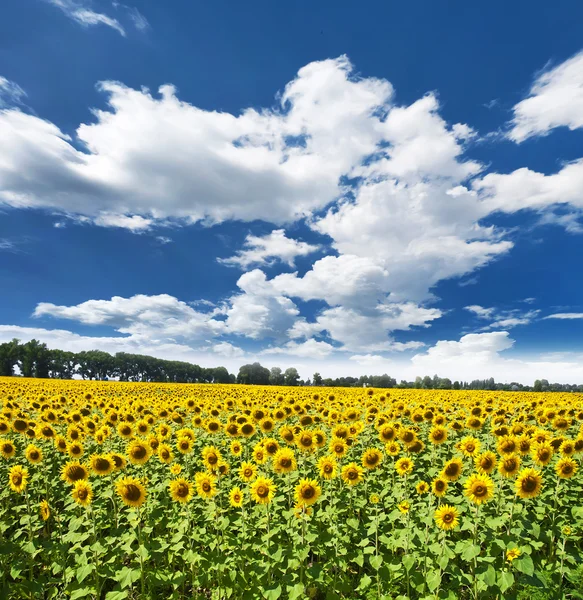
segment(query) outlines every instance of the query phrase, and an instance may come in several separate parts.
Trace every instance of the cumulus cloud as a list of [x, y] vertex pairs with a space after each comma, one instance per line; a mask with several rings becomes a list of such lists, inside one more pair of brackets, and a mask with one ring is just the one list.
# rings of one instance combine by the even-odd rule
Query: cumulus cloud
[[0, 135], [3, 140], [2, 151], [12, 160], [0, 163], [0, 201], [15, 207], [47, 207], [97, 220], [102, 213], [161, 220], [172, 218], [186, 222], [265, 219], [280, 224], [294, 220], [326, 206], [341, 193], [340, 178], [348, 174], [381, 142], [381, 113], [388, 108], [393, 89], [388, 82], [371, 78], [356, 79], [347, 57], [311, 63], [302, 68], [281, 94], [279, 107], [257, 111], [249, 108], [238, 115], [202, 110], [179, 99], [172, 85], [163, 85], [156, 96], [145, 89], [133, 90], [118, 82], [101, 82], [100, 89], [107, 97], [108, 109], [94, 111], [96, 122], [79, 125], [73, 141], [53, 124], [15, 110], [0, 113]]
[[235, 256], [217, 259], [219, 263], [229, 266], [236, 266], [245, 269], [253, 265], [261, 265], [270, 264], [278, 260], [293, 268], [295, 259], [299, 256], [305, 256], [318, 250], [319, 246], [296, 240], [287, 237], [284, 229], [277, 229], [264, 236], [247, 235], [244, 244], [244, 249], [237, 252]]
[[514, 114], [508, 136], [513, 141], [520, 143], [531, 137], [546, 134], [554, 128], [564, 126], [572, 130], [583, 127], [583, 51], [555, 67], [546, 69], [536, 78], [526, 98], [514, 106], [513, 110]]
[[20, 86], [4, 77], [0, 76], [0, 109], [1, 109], [7, 106], [12, 106], [22, 104], [22, 100], [26, 95], [25, 91]]
[[295, 356], [303, 358], [322, 359], [330, 355], [335, 350], [334, 346], [326, 342], [313, 339], [309, 339], [301, 343], [291, 341], [280, 347], [268, 348], [262, 351], [261, 354], [268, 355], [285, 354], [283, 355]]

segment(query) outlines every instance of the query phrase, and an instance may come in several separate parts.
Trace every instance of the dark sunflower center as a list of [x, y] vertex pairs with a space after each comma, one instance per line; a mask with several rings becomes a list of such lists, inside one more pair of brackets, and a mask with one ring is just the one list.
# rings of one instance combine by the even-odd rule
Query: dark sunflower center
[[22, 475], [19, 473], [17, 473], [12, 475], [12, 481], [15, 486], [20, 486], [22, 483], [22, 479], [23, 481]]
[[455, 476], [459, 473], [459, 469], [458, 465], [454, 463], [455, 464], [451, 464], [446, 467], [445, 472], [448, 476]]
[[133, 484], [127, 484], [125, 488], [125, 497], [130, 501], [135, 502], [140, 500], [142, 496], [141, 489], [137, 485]]
[[324, 466], [324, 472], [328, 474], [332, 472], [333, 470], [333, 469], [332, 465], [328, 464]]
[[145, 447], [143, 446], [138, 446], [133, 449], [132, 453], [133, 457], [140, 460], [141, 459], [145, 458], [147, 455], [147, 451]]
[[260, 485], [257, 489], [257, 494], [260, 498], [264, 498], [268, 496], [269, 492], [269, 491], [268, 487], [264, 485]]
[[14, 429], [17, 431], [21, 432], [26, 430], [27, 428], [27, 424], [24, 420], [20, 419], [16, 419], [14, 422]]
[[302, 497], [306, 499], [310, 499], [314, 497], [315, 493], [315, 489], [313, 487], [309, 486], [309, 487], [304, 488], [302, 492]]
[[207, 493], [211, 490], [211, 486], [209, 482], [208, 481], [204, 481], [202, 485], [202, 488], [205, 493]]
[[83, 501], [87, 499], [88, 495], [88, 490], [87, 490], [83, 488], [78, 491], [78, 498]]
[[452, 523], [454, 519], [454, 517], [452, 513], [446, 513], [443, 517], [443, 521], [448, 524]]
[[103, 458], [97, 458], [94, 464], [96, 470], [98, 471], [102, 471], [104, 472], [109, 470], [111, 466], [111, 464], [107, 459]]
[[207, 458], [207, 462], [212, 465], [214, 465], [218, 463], [218, 457], [214, 454], [210, 454]]
[[349, 480], [354, 480], [358, 478], [358, 473], [354, 470], [350, 470], [347, 475]]
[[561, 470], [563, 474], [570, 474], [573, 470], [572, 466], [568, 464], [566, 464], [562, 466]]
[[536, 490], [537, 486], [537, 481], [535, 478], [529, 476], [529, 477], [525, 478], [522, 483], [522, 489], [526, 492], [532, 492]]
[[437, 481], [435, 485], [436, 490], [440, 492], [444, 490], [445, 488], [445, 483], [442, 481]]
[[280, 461], [280, 465], [284, 468], [288, 468], [290, 467], [292, 463], [290, 459], [288, 458], [282, 458]]
[[6, 443], [2, 445], [2, 451], [9, 454], [10, 452], [11, 454], [13, 450], [13, 446], [11, 444], [7, 443]]
[[253, 473], [254, 472], [250, 469], [246, 469], [244, 472], [245, 477], [248, 478], [252, 477]]
[[178, 497], [183, 498], [187, 497], [189, 494], [189, 486], [183, 483], [181, 483], [177, 488], [176, 493]]
[[477, 497], [482, 497], [486, 495], [487, 493], [487, 487], [483, 485], [480, 484], [474, 487], [474, 495]]
[[376, 454], [372, 454], [372, 455], [367, 456], [366, 460], [367, 464], [372, 466], [377, 464], [378, 460], [378, 456]]
[[77, 481], [85, 478], [86, 474], [85, 469], [79, 465], [75, 465], [68, 468], [68, 474], [69, 478], [73, 481]]

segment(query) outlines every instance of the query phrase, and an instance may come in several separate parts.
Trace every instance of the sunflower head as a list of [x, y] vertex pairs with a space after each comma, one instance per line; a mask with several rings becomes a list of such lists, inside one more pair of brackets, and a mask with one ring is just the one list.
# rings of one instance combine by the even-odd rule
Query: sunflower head
[[16, 453], [16, 447], [12, 441], [3, 438], [0, 442], [0, 454], [6, 459], [10, 459], [14, 457]]
[[578, 464], [575, 460], [570, 457], [564, 457], [559, 459], [555, 466], [555, 472], [559, 478], [567, 479], [574, 476], [578, 469]]
[[238, 486], [233, 488], [232, 488], [229, 494], [229, 500], [232, 507], [238, 508], [243, 505], [244, 497], [242, 490]]
[[517, 475], [520, 468], [521, 462], [520, 457], [516, 454], [510, 454], [502, 457], [499, 464], [498, 469], [499, 473], [503, 476], [507, 478], [511, 478]]
[[47, 521], [50, 517], [50, 508], [48, 503], [46, 500], [42, 500], [39, 507], [40, 515], [43, 521]]
[[448, 481], [441, 477], [437, 477], [432, 481], [431, 488], [433, 494], [438, 497], [442, 497], [446, 494], [448, 486]]
[[131, 462], [136, 465], [144, 465], [148, 461], [152, 454], [152, 449], [148, 444], [138, 440], [134, 440], [128, 444], [127, 451], [127, 455], [130, 461]]
[[22, 493], [26, 489], [28, 481], [29, 473], [27, 468], [22, 467], [19, 465], [14, 465], [10, 470], [8, 476], [9, 485], [12, 490], [17, 493]]
[[78, 461], [70, 461], [64, 464], [61, 471], [61, 478], [65, 481], [70, 484], [74, 484], [78, 481], [88, 479], [89, 475], [88, 469], [82, 464]]
[[464, 485], [464, 494], [473, 504], [480, 505], [487, 502], [492, 499], [494, 490], [494, 482], [487, 474], [472, 474], [466, 481]]
[[84, 480], [79, 480], [75, 482], [72, 491], [72, 496], [75, 502], [80, 505], [86, 507], [90, 505], [92, 501], [93, 497], [93, 492], [92, 487], [90, 483]]
[[381, 451], [375, 448], [370, 448], [365, 450], [362, 456], [361, 463], [362, 461], [362, 466], [369, 470], [373, 470], [379, 467], [382, 461], [383, 455]]
[[37, 445], [31, 444], [26, 448], [25, 455], [26, 459], [32, 464], [37, 464], [43, 461], [43, 454], [41, 449]]
[[524, 468], [519, 474], [515, 483], [516, 493], [521, 499], [533, 498], [539, 495], [542, 488], [542, 475], [540, 471], [532, 468]]
[[319, 459], [318, 464], [319, 473], [322, 478], [326, 480], [330, 480], [336, 477], [337, 473], [337, 464], [336, 459], [332, 456], [324, 456]]
[[276, 491], [276, 487], [271, 479], [263, 477], [258, 477], [251, 486], [251, 495], [254, 501], [259, 504], [268, 504], [272, 501]]
[[113, 459], [110, 454], [104, 454], [102, 455], [92, 455], [89, 461], [89, 465], [92, 471], [97, 475], [101, 476], [105, 476], [111, 474], [115, 469], [115, 463]]
[[279, 474], [284, 473], [288, 473], [293, 471], [297, 469], [297, 464], [293, 450], [286, 448], [282, 448], [277, 451], [273, 458], [273, 468], [275, 472]]
[[521, 551], [517, 548], [513, 548], [506, 551], [506, 561], [510, 563], [521, 555]]
[[191, 500], [193, 496], [193, 487], [190, 482], [183, 478], [173, 479], [169, 484], [169, 489], [170, 495], [173, 501], [185, 504]]
[[313, 504], [318, 500], [321, 495], [321, 488], [316, 480], [301, 479], [295, 489], [295, 497], [297, 505], [304, 505], [308, 506]]
[[457, 480], [461, 475], [463, 468], [463, 462], [458, 458], [453, 458], [444, 465], [441, 475], [446, 479], [452, 482]]
[[409, 512], [410, 508], [410, 502], [406, 500], [402, 500], [398, 505], [398, 509], [402, 514], [406, 514]]
[[116, 490], [123, 503], [131, 507], [141, 507], [145, 501], [147, 493], [145, 488], [141, 481], [133, 477], [127, 477], [119, 480], [116, 485]]
[[457, 508], [443, 503], [434, 513], [434, 519], [437, 526], [443, 530], [451, 530], [457, 527], [459, 523], [459, 514]]
[[216, 478], [213, 474], [209, 473], [195, 473], [195, 483], [197, 492], [199, 496], [203, 498], [208, 499], [212, 498], [217, 492], [216, 483]]
[[412, 460], [408, 458], [404, 457], [397, 460], [395, 464], [395, 468], [398, 474], [402, 476], [407, 475], [412, 472], [414, 464]]
[[341, 475], [343, 480], [347, 485], [351, 486], [355, 486], [363, 480], [363, 471], [356, 463], [352, 462], [342, 468]]

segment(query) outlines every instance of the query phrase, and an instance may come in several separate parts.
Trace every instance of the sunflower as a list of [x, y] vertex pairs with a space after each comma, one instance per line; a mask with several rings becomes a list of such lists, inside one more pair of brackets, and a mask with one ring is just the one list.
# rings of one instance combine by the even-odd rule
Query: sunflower
[[204, 473], [200, 472], [195, 474], [195, 480], [196, 490], [199, 496], [208, 499], [212, 498], [217, 492], [216, 483], [216, 477], [210, 473]]
[[176, 445], [177, 449], [181, 454], [186, 455], [191, 453], [193, 449], [193, 441], [188, 437], [181, 437], [177, 439]]
[[212, 446], [206, 446], [202, 452], [202, 459], [205, 466], [208, 470], [213, 471], [217, 469], [222, 460], [222, 457], [220, 452], [216, 447]]
[[113, 461], [114, 465], [114, 471], [118, 471], [123, 470], [126, 466], [126, 460], [124, 456], [118, 453], [114, 452], [113, 451], [110, 455]]
[[0, 454], [6, 459], [10, 459], [14, 457], [16, 453], [16, 447], [12, 441], [3, 438], [0, 442]]
[[14, 492], [21, 493], [24, 491], [27, 486], [29, 474], [28, 469], [19, 465], [14, 465], [10, 470], [8, 475], [9, 485]]
[[463, 455], [470, 457], [474, 457], [479, 453], [481, 445], [480, 441], [474, 437], [468, 436], [462, 439], [458, 444], [458, 448]]
[[139, 479], [131, 477], [127, 477], [119, 480], [116, 485], [116, 490], [121, 499], [127, 506], [139, 508], [145, 502], [147, 493], [146, 489]]
[[47, 521], [49, 519], [50, 515], [50, 508], [48, 503], [46, 500], [42, 500], [39, 507], [40, 515], [43, 521]]
[[259, 465], [264, 464], [268, 461], [269, 457], [261, 442], [254, 447], [252, 454], [253, 454], [253, 460]]
[[54, 439], [54, 445], [58, 452], [61, 453], [66, 453], [67, 451], [68, 446], [67, 441], [65, 437], [61, 435], [57, 435]]
[[342, 479], [347, 485], [354, 486], [363, 481], [363, 472], [361, 468], [354, 462], [342, 467], [341, 475]]
[[461, 475], [463, 468], [463, 462], [458, 458], [453, 458], [446, 463], [440, 475], [448, 481], [453, 482], [457, 480]]
[[516, 438], [513, 436], [504, 436], [499, 438], [497, 446], [498, 453], [502, 455], [507, 455], [512, 454], [518, 451], [518, 444]]
[[145, 443], [138, 440], [132, 440], [128, 445], [126, 452], [129, 459], [133, 464], [138, 465], [144, 465], [148, 461], [152, 454], [152, 450], [149, 445]]
[[74, 500], [79, 505], [87, 507], [91, 504], [93, 497], [93, 492], [92, 487], [90, 483], [84, 480], [79, 480], [75, 482], [75, 483], [71, 493]]
[[276, 487], [271, 479], [263, 477], [259, 477], [251, 484], [251, 495], [255, 502], [259, 504], [269, 504], [272, 500], [275, 494], [277, 488]]
[[276, 473], [280, 474], [285, 473], [289, 473], [297, 469], [297, 464], [293, 450], [286, 448], [280, 448], [277, 452], [273, 458], [273, 468]]
[[229, 494], [229, 501], [231, 506], [237, 508], [242, 507], [244, 499], [243, 491], [237, 486], [232, 488]]
[[123, 422], [118, 425], [117, 429], [119, 436], [125, 439], [130, 439], [133, 437], [134, 433], [133, 428], [129, 423]]
[[521, 551], [517, 548], [513, 548], [506, 551], [506, 561], [510, 562], [510, 563], [521, 555]]
[[387, 455], [394, 457], [398, 455], [401, 451], [401, 448], [398, 442], [394, 441], [393, 441], [386, 443], [385, 448]]
[[240, 468], [239, 473], [240, 478], [245, 482], [250, 482], [256, 479], [257, 473], [257, 466], [250, 462], [243, 462]]
[[167, 464], [170, 464], [174, 458], [174, 456], [171, 447], [167, 443], [163, 443], [159, 445], [157, 452], [160, 462]]
[[347, 445], [345, 439], [336, 437], [330, 441], [329, 449], [332, 454], [334, 454], [337, 459], [341, 459], [345, 455], [347, 451]]
[[497, 462], [497, 457], [492, 451], [486, 451], [475, 457], [474, 461], [476, 469], [479, 473], [486, 474], [491, 474], [495, 470]]
[[254, 435], [255, 431], [255, 426], [251, 423], [247, 422], [242, 424], [241, 429], [241, 433], [243, 436], [248, 438]]
[[404, 500], [399, 503], [397, 507], [399, 511], [403, 514], [407, 514], [409, 512], [410, 508], [410, 502], [406, 500]]
[[457, 527], [459, 523], [459, 514], [456, 508], [447, 504], [443, 504], [434, 512], [434, 519], [438, 527], [443, 530], [451, 530]]
[[305, 479], [301, 479], [295, 489], [295, 494], [296, 504], [299, 506], [308, 506], [314, 504], [320, 497], [322, 492], [320, 486], [316, 480]]
[[492, 499], [494, 488], [494, 483], [488, 474], [473, 474], [465, 481], [464, 488], [464, 494], [473, 504], [480, 505]]
[[569, 457], [564, 457], [559, 459], [555, 466], [555, 472], [559, 478], [567, 479], [572, 477], [576, 473], [578, 469], [578, 465], [576, 461]]
[[383, 458], [383, 455], [381, 451], [375, 448], [370, 448], [365, 450], [362, 456], [361, 463], [362, 461], [362, 466], [369, 470], [373, 470], [380, 466]]
[[175, 475], [179, 475], [181, 473], [182, 469], [181, 465], [177, 464], [173, 464], [170, 468], [170, 470], [171, 474]]
[[79, 441], [75, 441], [68, 444], [67, 449], [68, 454], [73, 458], [80, 458], [84, 452], [84, 447]]
[[554, 454], [554, 450], [552, 446], [548, 442], [544, 441], [545, 442], [536, 443], [533, 447], [531, 451], [531, 455], [534, 462], [537, 466], [544, 466], [548, 465], [551, 461]]
[[82, 464], [78, 461], [69, 461], [62, 466], [61, 473], [61, 478], [65, 481], [70, 484], [74, 484], [78, 481], [88, 479], [89, 475], [88, 469]]
[[429, 434], [429, 441], [433, 444], [438, 445], [444, 443], [447, 439], [447, 430], [445, 427], [437, 425], [432, 428]]
[[235, 440], [230, 444], [230, 451], [234, 456], [238, 456], [242, 453], [243, 449], [242, 445], [239, 441]]
[[386, 424], [380, 429], [379, 434], [379, 438], [382, 442], [387, 443], [393, 441], [396, 435], [396, 430], [390, 425]]
[[377, 495], [379, 494], [372, 493], [369, 498], [369, 502], [374, 505], [380, 503], [380, 497]]
[[337, 464], [336, 459], [332, 456], [322, 456], [318, 461], [317, 465], [319, 470], [319, 476], [326, 480], [330, 480], [335, 478], [337, 474]]
[[423, 481], [419, 481], [416, 485], [415, 489], [418, 495], [423, 495], [429, 492], [430, 488], [430, 486], [427, 482]]
[[448, 486], [448, 482], [441, 477], [437, 477], [432, 481], [431, 486], [432, 493], [437, 497], [442, 497], [446, 494]]
[[572, 456], [575, 452], [575, 446], [573, 441], [571, 440], [567, 440], [563, 441], [559, 448], [559, 452], [564, 456]]
[[414, 465], [413, 461], [410, 459], [405, 457], [397, 460], [395, 464], [395, 468], [398, 474], [402, 476], [408, 475], [412, 472]]
[[507, 478], [514, 477], [518, 472], [520, 468], [521, 462], [520, 457], [516, 454], [510, 454], [503, 457], [500, 462], [498, 466], [498, 470], [500, 474]]
[[170, 481], [169, 486], [169, 491], [172, 499], [176, 502], [183, 503], [187, 503], [192, 499], [193, 495], [193, 487], [190, 482], [183, 478], [178, 478]]
[[540, 471], [532, 468], [524, 468], [519, 474], [515, 483], [516, 493], [520, 498], [524, 499], [537, 497], [540, 493], [542, 488], [542, 475]]
[[93, 454], [89, 461], [89, 465], [94, 474], [101, 476], [107, 476], [115, 470], [115, 463], [110, 454], [97, 455]]
[[31, 443], [26, 449], [25, 456], [29, 463], [33, 464], [37, 464], [43, 461], [43, 454], [41, 449], [37, 446]]

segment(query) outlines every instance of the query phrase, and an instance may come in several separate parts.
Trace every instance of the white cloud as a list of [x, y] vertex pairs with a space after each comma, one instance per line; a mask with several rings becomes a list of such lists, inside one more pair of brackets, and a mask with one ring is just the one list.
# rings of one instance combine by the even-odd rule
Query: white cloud
[[463, 307], [468, 311], [473, 313], [481, 318], [490, 318], [496, 309], [492, 308], [488, 308], [482, 307], [478, 305], [471, 305]]
[[135, 90], [116, 82], [103, 82], [99, 88], [107, 95], [108, 109], [93, 111], [95, 122], [78, 126], [75, 140], [71, 140], [53, 124], [15, 110], [0, 113], [0, 133], [3, 143], [0, 155], [0, 201], [15, 207], [49, 207], [67, 214], [80, 214], [94, 220], [103, 213], [159, 220], [173, 218], [191, 222], [205, 219], [209, 223], [232, 219], [247, 221], [262, 219], [281, 224], [308, 215], [315, 209], [323, 208], [341, 193], [339, 181], [373, 151], [382, 138], [380, 113], [388, 111], [392, 88], [388, 82], [372, 78], [356, 79], [347, 58], [310, 63], [299, 71], [298, 76], [286, 86], [277, 108], [260, 110], [248, 109], [237, 115], [202, 110], [178, 99], [174, 87], [164, 84], [155, 97], [147, 89]]
[[571, 320], [583, 319], [583, 313], [556, 313], [554, 314], [548, 315], [542, 318], [545, 319]]
[[10, 251], [14, 249], [15, 245], [11, 240], [5, 239], [0, 238], [0, 251], [5, 250]]
[[293, 341], [289, 342], [283, 346], [274, 348], [267, 348], [260, 353], [266, 355], [271, 355], [282, 354], [304, 358], [322, 359], [330, 355], [334, 350], [334, 346], [326, 342], [313, 339], [309, 339], [304, 342], [300, 343]]
[[45, 0], [62, 11], [65, 15], [79, 24], [85, 27], [102, 24], [114, 29], [124, 37], [126, 32], [118, 20], [101, 13], [98, 13], [90, 9], [87, 2], [80, 0]]
[[234, 345], [228, 342], [221, 342], [212, 346], [212, 351], [217, 354], [230, 358], [236, 358], [244, 356], [245, 352], [241, 348]]
[[277, 229], [264, 236], [247, 235], [244, 244], [244, 249], [237, 252], [235, 256], [216, 259], [221, 263], [230, 266], [236, 266], [245, 269], [252, 265], [259, 265], [270, 264], [277, 259], [293, 268], [295, 258], [299, 256], [305, 256], [318, 250], [319, 246], [288, 238], [283, 229]]
[[213, 313], [200, 313], [186, 303], [166, 294], [154, 296], [138, 295], [127, 298], [115, 296], [109, 300], [90, 300], [74, 306], [60, 306], [49, 303], [39, 303], [32, 316], [40, 318], [47, 316], [75, 321], [83, 324], [108, 326], [123, 334], [143, 336], [152, 342], [156, 340], [204, 340], [221, 334], [224, 329], [224, 323], [213, 318]]
[[7, 106], [13, 106], [18, 104], [22, 104], [22, 100], [26, 95], [25, 91], [17, 84], [1, 76], [0, 77], [0, 109]]
[[539, 75], [533, 84], [527, 97], [513, 107], [514, 114], [511, 124], [511, 128], [507, 135], [512, 140], [519, 143], [533, 136], [546, 134], [556, 127], [565, 126], [572, 130], [583, 126], [583, 52], [580, 53], [551, 69], [547, 69]]
[[98, 217], [93, 220], [94, 224], [103, 227], [114, 227], [127, 229], [137, 233], [147, 231], [151, 228], [153, 222], [151, 219], [147, 219], [141, 216], [137, 215], [128, 216], [124, 215], [108, 213], [101, 213]]
[[172, 238], [164, 236], [158, 236], [155, 238], [160, 244], [165, 245], [173, 242]]
[[360, 365], [372, 368], [377, 369], [385, 367], [391, 367], [391, 362], [385, 357], [380, 355], [366, 354], [361, 355], [354, 355], [349, 357], [349, 360], [353, 361]]
[[[521, 325], [527, 325], [537, 318], [541, 311], [536, 309], [525, 311], [521, 309], [500, 309], [491, 307], [487, 308], [477, 305], [470, 305], [463, 308], [475, 315], [480, 319], [485, 320], [491, 320], [489, 324], [481, 328], [481, 332], [492, 329], [509, 329]], [[535, 299], [526, 299], [530, 301]]]

